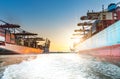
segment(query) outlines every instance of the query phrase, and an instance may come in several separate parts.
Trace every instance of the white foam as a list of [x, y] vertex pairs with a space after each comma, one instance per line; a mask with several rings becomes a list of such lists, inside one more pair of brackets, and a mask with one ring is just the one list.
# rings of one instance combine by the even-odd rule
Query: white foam
[[103, 79], [102, 77], [95, 73], [98, 72], [100, 73], [98, 74], [102, 74], [102, 76], [107, 78], [107, 77], [115, 79], [119, 79], [120, 77], [120, 68], [114, 65], [107, 63], [99, 62], [92, 59], [87, 59], [84, 57], [80, 57], [79, 55], [75, 54], [41, 54], [43, 55], [39, 55], [36, 59], [29, 61], [23, 61], [23, 62], [19, 64], [15, 64], [8, 67], [6, 69], [2, 78], [3, 79]]

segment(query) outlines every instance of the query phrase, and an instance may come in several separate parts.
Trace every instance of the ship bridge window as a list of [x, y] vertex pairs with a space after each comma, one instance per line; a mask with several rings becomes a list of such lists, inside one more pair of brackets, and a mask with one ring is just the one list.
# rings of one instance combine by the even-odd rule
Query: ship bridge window
[[115, 19], [117, 19], [116, 15], [114, 18]]
[[114, 16], [117, 16], [116, 12], [115, 14], [114, 12]]
[[116, 21], [117, 17], [117, 13], [114, 13], [114, 18]]

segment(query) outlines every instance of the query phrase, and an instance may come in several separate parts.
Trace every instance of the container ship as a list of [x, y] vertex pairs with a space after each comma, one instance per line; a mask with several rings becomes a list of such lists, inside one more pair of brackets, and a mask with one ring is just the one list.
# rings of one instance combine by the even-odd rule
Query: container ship
[[0, 26], [0, 55], [16, 54], [38, 54], [46, 52], [49, 52], [50, 40], [46, 38], [46, 39], [39, 37], [37, 37], [38, 34], [25, 31], [26, 30], [21, 29], [21, 26], [16, 24], [11, 24], [6, 22], [2, 20], [0, 20], [3, 23]]
[[81, 54], [87, 54], [97, 56], [111, 56], [120, 57], [120, 5], [119, 7], [120, 2], [117, 3], [112, 3], [108, 5], [107, 9], [104, 9], [104, 5], [102, 5], [102, 10], [98, 12], [96, 12], [92, 10], [93, 11], [88, 11], [86, 15], [81, 17], [80, 18], [80, 23], [79, 23], [76, 25], [80, 28], [73, 31], [76, 33], [72, 35], [75, 37], [72, 39], [75, 39], [79, 37], [79, 42], [73, 44], [73, 48], [70, 49], [80, 53]]

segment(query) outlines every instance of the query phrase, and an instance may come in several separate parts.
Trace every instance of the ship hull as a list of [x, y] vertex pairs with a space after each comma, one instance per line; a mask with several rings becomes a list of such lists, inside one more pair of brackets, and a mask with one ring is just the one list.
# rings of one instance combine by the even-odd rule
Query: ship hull
[[82, 50], [78, 52], [78, 54], [83, 55], [88, 55], [94, 57], [95, 57], [95, 59], [99, 60], [97, 61], [109, 62], [113, 63], [119, 66], [120, 66], [119, 61], [120, 63], [120, 44], [116, 44], [118, 45], [107, 46], [99, 48], [92, 49], [86, 50]]
[[80, 43], [75, 47], [76, 51], [80, 53], [81, 54], [87, 54], [97, 56], [109, 56], [120, 57], [120, 34], [119, 36], [120, 32], [120, 21], [117, 21], [117, 22], [111, 25], [102, 31], [98, 33], [95, 35], [94, 35], [90, 38], [81, 43]]
[[86, 50], [82, 50], [78, 52], [82, 54], [87, 54], [95, 56], [103, 56], [101, 57], [105, 56], [109, 56], [120, 57], [120, 44], [115, 45], [109, 46], [108, 46], [97, 48]]
[[1, 54], [38, 54], [43, 53], [43, 50], [41, 49], [34, 48], [23, 46], [12, 44], [5, 43], [7, 44], [0, 46], [0, 50], [2, 50], [0, 53]]

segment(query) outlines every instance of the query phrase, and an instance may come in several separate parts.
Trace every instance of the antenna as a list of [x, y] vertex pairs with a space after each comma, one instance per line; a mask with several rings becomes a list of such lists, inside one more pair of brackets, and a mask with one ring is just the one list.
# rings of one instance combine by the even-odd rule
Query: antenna
[[104, 13], [104, 5], [102, 5], [102, 10]]

